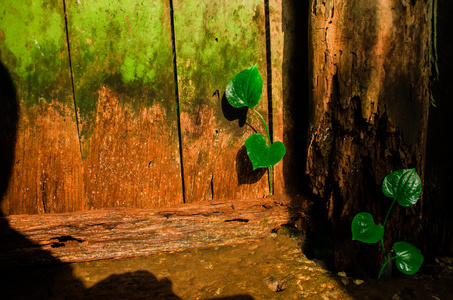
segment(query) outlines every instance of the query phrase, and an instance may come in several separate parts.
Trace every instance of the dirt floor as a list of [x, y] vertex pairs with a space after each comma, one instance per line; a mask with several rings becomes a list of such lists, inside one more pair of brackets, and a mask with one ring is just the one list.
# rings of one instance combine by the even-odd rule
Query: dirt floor
[[113, 260], [104, 260], [62, 265], [9, 270], [8, 274], [3, 273], [0, 279], [1, 299], [393, 299], [453, 299], [453, 261], [446, 259], [440, 260], [435, 272], [428, 274], [419, 273], [413, 276], [402, 276], [385, 282], [366, 278], [362, 280], [350, 277], [342, 273], [332, 273], [320, 266], [319, 262], [307, 259], [300, 247], [301, 240], [279, 232], [262, 239], [234, 245], [203, 249], [197, 249], [174, 253], [164, 253], [152, 256]]

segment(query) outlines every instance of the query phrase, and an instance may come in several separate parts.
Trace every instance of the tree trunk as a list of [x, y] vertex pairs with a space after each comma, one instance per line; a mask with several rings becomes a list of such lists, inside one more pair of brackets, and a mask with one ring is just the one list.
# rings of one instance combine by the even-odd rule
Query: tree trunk
[[[336, 266], [339, 270], [350, 271], [356, 267], [364, 268], [370, 273], [378, 272], [382, 256], [377, 244], [366, 245], [351, 239], [351, 222], [355, 214], [362, 211], [371, 212], [376, 223], [382, 223], [391, 201], [382, 194], [380, 186], [385, 175], [398, 169], [415, 167], [423, 180], [429, 97], [429, 82], [431, 70], [431, 35], [432, 1], [399, 1], [395, 0], [357, 1], [311, 0], [309, 35], [311, 41], [310, 66], [312, 82], [310, 97], [310, 120], [307, 168], [312, 192], [325, 202], [328, 218], [331, 223], [334, 237], [334, 253]], [[423, 200], [411, 209], [394, 206], [385, 228], [385, 249], [389, 250], [395, 241], [407, 241], [420, 248], [421, 216]]]

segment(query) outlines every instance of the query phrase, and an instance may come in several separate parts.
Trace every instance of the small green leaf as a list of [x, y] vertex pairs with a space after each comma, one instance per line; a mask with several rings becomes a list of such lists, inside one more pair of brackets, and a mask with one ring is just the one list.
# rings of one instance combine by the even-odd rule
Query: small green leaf
[[286, 148], [282, 142], [275, 142], [269, 146], [267, 144], [264, 136], [260, 134], [254, 134], [249, 136], [245, 142], [245, 146], [247, 150], [247, 154], [251, 161], [253, 166], [253, 170], [264, 167], [268, 167], [272, 166], [276, 164], [282, 159], [286, 152]]
[[375, 224], [373, 218], [371, 214], [364, 212], [362, 212], [357, 214], [354, 218], [351, 227], [353, 238], [351, 239], [360, 241], [366, 243], [376, 243], [380, 241], [383, 237], [384, 233], [384, 226]]
[[260, 75], [256, 64], [249, 68], [242, 71], [232, 78], [232, 79], [228, 84], [225, 91], [225, 94], [228, 101], [233, 107], [238, 108], [246, 106], [251, 108], [257, 105], [261, 97], [262, 93], [263, 85], [263, 81]]
[[407, 275], [412, 275], [416, 273], [420, 268], [424, 260], [423, 254], [414, 246], [408, 243], [404, 242], [396, 242], [393, 247], [396, 254], [396, 265], [399, 270], [403, 273]]
[[401, 206], [405, 207], [409, 207], [413, 205], [417, 202], [420, 197], [422, 189], [421, 181], [415, 169], [403, 169], [391, 173], [387, 175], [384, 179], [382, 186], [382, 190], [384, 194], [388, 197], [396, 199]]

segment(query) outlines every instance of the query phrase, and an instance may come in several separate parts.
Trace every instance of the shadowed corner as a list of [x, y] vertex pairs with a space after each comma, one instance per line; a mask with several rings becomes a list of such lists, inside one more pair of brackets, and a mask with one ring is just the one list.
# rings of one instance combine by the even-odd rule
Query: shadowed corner
[[268, 168], [259, 168], [253, 171], [253, 166], [248, 156], [246, 147], [242, 146], [239, 150], [236, 156], [236, 169], [238, 180], [238, 186], [245, 184], [253, 184], [259, 181], [266, 172]]
[[309, 3], [304, 1], [294, 1], [284, 0], [282, 3], [282, 22], [285, 29], [284, 35], [283, 63], [282, 67], [284, 71], [282, 80], [283, 88], [283, 113], [284, 123], [283, 142], [286, 146], [287, 152], [283, 161], [284, 176], [286, 192], [291, 195], [297, 195], [310, 193], [308, 186], [308, 177], [305, 173], [306, 167], [309, 126], [309, 97], [310, 89], [309, 85], [310, 81], [309, 48], [308, 30], [309, 18]]
[[286, 193], [292, 196], [292, 205], [296, 207], [301, 205], [301, 198], [296, 195], [304, 195], [302, 199], [309, 199], [308, 217], [295, 216], [296, 219], [300, 218], [303, 224], [297, 227], [303, 227], [305, 234], [305, 238], [302, 249], [307, 258], [320, 262], [328, 269], [333, 269], [334, 264], [332, 231], [327, 221], [327, 211], [324, 201], [312, 195], [309, 185], [309, 177], [305, 173], [307, 161], [307, 153], [309, 134], [310, 104], [310, 80], [313, 76], [310, 62], [310, 56], [313, 50], [308, 38], [309, 30], [310, 2], [298, 1], [282, 0], [282, 23], [284, 27], [283, 72], [282, 84], [283, 88], [283, 105], [284, 131], [283, 141], [286, 147], [287, 151], [283, 160], [283, 169]]
[[246, 123], [247, 115], [248, 111], [248, 107], [235, 108], [230, 104], [226, 98], [225, 92], [221, 99], [221, 106], [224, 117], [229, 121], [239, 120], [238, 121], [238, 123], [239, 127], [243, 127]]

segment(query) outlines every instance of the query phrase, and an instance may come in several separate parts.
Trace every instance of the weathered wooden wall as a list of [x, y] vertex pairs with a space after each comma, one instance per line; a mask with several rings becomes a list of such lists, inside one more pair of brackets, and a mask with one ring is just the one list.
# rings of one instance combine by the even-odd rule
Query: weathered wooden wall
[[[268, 176], [260, 170], [253, 173], [246, 154], [241, 148], [246, 138], [257, 130], [264, 132], [261, 120], [250, 111], [242, 120], [233, 120], [237, 117], [228, 115], [237, 113], [224, 98], [224, 91], [227, 84], [236, 73], [257, 63], [266, 87], [266, 46], [264, 2], [260, 0], [232, 1], [227, 0], [211, 1], [174, 1], [175, 23], [175, 36], [179, 95], [181, 111], [181, 125], [185, 192], [186, 202], [192, 202], [202, 200], [245, 197], [263, 197], [268, 194]], [[264, 87], [262, 99], [256, 108], [267, 116], [267, 93]]]
[[[294, 116], [287, 116], [292, 108], [282, 103], [294, 101], [287, 91], [289, 87], [287, 74], [289, 45], [294, 20], [283, 16], [288, 1], [247, 0], [243, 1], [160, 0], [156, 1], [45, 1], [39, 5], [32, 1], [3, 1], [0, 5], [0, 59], [16, 90], [19, 113], [16, 142], [6, 136], [16, 134], [10, 129], [1, 136], [14, 151], [14, 163], [5, 149], [5, 163], [12, 166], [12, 175], [6, 172], [3, 181], [5, 188], [1, 209], [4, 215], [26, 213], [67, 212], [108, 207], [150, 208], [215, 199], [263, 197], [268, 194], [268, 173], [263, 169], [252, 171], [243, 143], [251, 133], [265, 131], [261, 120], [251, 112], [232, 109], [224, 98], [224, 88], [236, 73], [257, 63], [265, 83], [262, 98], [257, 108], [268, 120], [272, 128], [274, 140], [285, 140], [288, 132], [294, 133]], [[287, 193], [295, 184], [284, 176], [284, 166], [295, 169], [290, 145], [287, 158], [275, 168], [274, 186], [277, 194]], [[175, 66], [172, 45], [172, 19], [174, 24]]]
[[[82, 173], [82, 162], [80, 154], [75, 112], [73, 104], [71, 76], [69, 63], [63, 4], [61, 1], [43, 1], [36, 5], [30, 1], [2, 1], [0, 5], [0, 59], [11, 79], [10, 89], [16, 90], [16, 99], [6, 101], [16, 101], [19, 112], [15, 145], [0, 145], [14, 152], [14, 160], [9, 162], [13, 167], [8, 186], [1, 204], [3, 214], [65, 212], [77, 211], [86, 208], [85, 189]], [[9, 132], [2, 132], [3, 135], [14, 134]], [[8, 117], [2, 113], [2, 118]], [[10, 140], [6, 143], [14, 142]]]
[[88, 202], [89, 208], [114, 207], [122, 206], [148, 208], [163, 206], [182, 202], [182, 186], [179, 156], [177, 118], [173, 73], [172, 46], [170, 19], [170, 9], [168, 1], [123, 1], [116, 3], [109, 1], [67, 1], [68, 27], [76, 104]]

